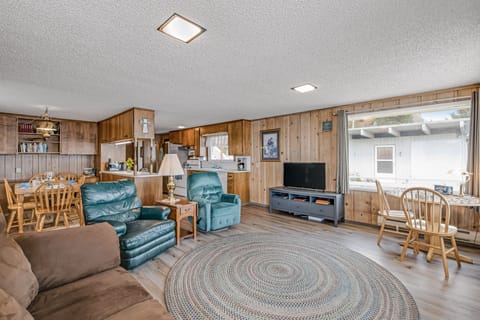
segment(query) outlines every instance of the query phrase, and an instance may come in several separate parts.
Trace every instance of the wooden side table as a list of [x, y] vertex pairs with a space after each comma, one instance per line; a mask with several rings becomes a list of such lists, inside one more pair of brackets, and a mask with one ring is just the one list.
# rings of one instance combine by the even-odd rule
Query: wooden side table
[[[158, 204], [169, 207], [171, 209], [171, 213], [167, 218], [175, 220], [176, 224], [176, 241], [178, 246], [180, 244], [180, 240], [189, 237], [193, 237], [196, 241], [196, 231], [197, 209], [197, 203], [189, 201], [185, 199], [181, 199], [174, 204], [173, 205], [169, 203], [168, 199], [163, 200], [157, 200]], [[180, 225], [182, 220], [187, 218], [192, 216], [192, 231], [181, 229]]]

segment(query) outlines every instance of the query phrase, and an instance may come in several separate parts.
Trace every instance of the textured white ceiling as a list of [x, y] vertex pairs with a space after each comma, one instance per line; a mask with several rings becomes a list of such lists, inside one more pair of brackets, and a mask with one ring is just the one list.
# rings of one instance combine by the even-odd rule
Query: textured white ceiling
[[[418, 0], [301, 1], [259, 0], [221, 1], [138, 1], [108, 0], [21, 1], [5, 0], [0, 2], [0, 111], [40, 115], [45, 105], [49, 105], [49, 113], [55, 117], [98, 121], [134, 106], [156, 109], [156, 132], [163, 132], [173, 129], [178, 125], [193, 126], [243, 118], [252, 119], [480, 82], [480, 0]], [[174, 12], [184, 15], [206, 28], [207, 32], [188, 45], [157, 32], [156, 28]], [[289, 89], [306, 81], [320, 87], [312, 93], [300, 94]]]

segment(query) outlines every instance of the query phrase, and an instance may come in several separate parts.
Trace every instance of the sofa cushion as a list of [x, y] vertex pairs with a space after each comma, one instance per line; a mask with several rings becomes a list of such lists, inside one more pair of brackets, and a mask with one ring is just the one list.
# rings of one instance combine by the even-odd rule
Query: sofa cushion
[[132, 319], [153, 320], [168, 320], [173, 319], [164, 307], [157, 301], [152, 299], [137, 304], [125, 309], [120, 312], [113, 315], [105, 320], [128, 320]]
[[39, 287], [38, 281], [32, 270], [30, 263], [19, 245], [11, 238], [5, 235], [0, 235], [0, 287], [10, 295], [14, 297], [23, 307], [27, 307], [37, 294]]
[[127, 223], [127, 233], [120, 237], [120, 247], [122, 251], [136, 248], [152, 240], [168, 233], [175, 229], [175, 222], [172, 220], [136, 220]]
[[[33, 271], [39, 282], [41, 291], [53, 288], [93, 274], [117, 267], [120, 263], [120, 259], [118, 247], [118, 238], [113, 228], [108, 223], [100, 223], [94, 225], [82, 227], [65, 229], [39, 233], [23, 233], [15, 238], [18, 243], [22, 248], [31, 264]], [[53, 260], [51, 255], [56, 255]], [[39, 241], [43, 245], [38, 245]]]
[[10, 295], [0, 288], [0, 319], [19, 320], [33, 320], [33, 318], [29, 312], [24, 307], [20, 305], [16, 299]]
[[[150, 299], [151, 297], [136, 280], [123, 268], [118, 267], [65, 285], [39, 293], [28, 309], [36, 320], [47, 319], [51, 320], [60, 319], [105, 319], [129, 307]], [[128, 319], [135, 319], [135, 317]]]

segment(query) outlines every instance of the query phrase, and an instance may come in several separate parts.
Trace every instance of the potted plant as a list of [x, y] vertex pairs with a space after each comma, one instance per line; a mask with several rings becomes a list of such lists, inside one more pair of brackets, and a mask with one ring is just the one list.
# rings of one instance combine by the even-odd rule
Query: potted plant
[[128, 158], [126, 162], [127, 170], [133, 170], [134, 164], [134, 160], [132, 158]]

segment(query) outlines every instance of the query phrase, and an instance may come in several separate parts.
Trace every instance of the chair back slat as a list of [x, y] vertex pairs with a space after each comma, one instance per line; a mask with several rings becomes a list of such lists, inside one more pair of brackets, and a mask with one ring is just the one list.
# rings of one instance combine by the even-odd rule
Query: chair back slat
[[390, 211], [390, 207], [382, 186], [379, 180], [376, 180], [377, 194], [377, 199], [379, 207], [379, 213], [383, 215], [383, 214], [387, 214], [388, 215]]
[[431, 189], [418, 187], [416, 188], [410, 188], [404, 191], [401, 197], [403, 210], [412, 214], [406, 215], [407, 219], [407, 223], [409, 227], [427, 233], [448, 233], [450, 214], [450, 208], [449, 204], [443, 195]]
[[34, 194], [38, 214], [56, 213], [71, 209], [70, 208], [72, 199], [72, 189], [71, 185], [67, 183], [63, 184], [46, 182], [37, 187]]
[[12, 189], [7, 179], [4, 179], [5, 189], [7, 200], [8, 207], [12, 207], [16, 205], [17, 203], [17, 201]]

